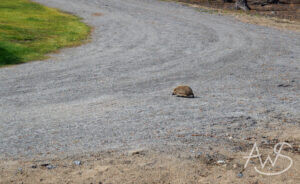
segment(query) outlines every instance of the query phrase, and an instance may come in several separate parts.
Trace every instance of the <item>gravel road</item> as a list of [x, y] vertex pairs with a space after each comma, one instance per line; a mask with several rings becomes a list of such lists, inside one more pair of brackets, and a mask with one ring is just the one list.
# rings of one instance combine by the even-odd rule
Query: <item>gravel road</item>
[[[34, 0], [43, 4], [70, 12], [82, 17], [85, 22], [94, 27], [91, 43], [75, 48], [65, 49], [48, 60], [29, 63], [0, 69], [0, 158], [17, 157], [31, 158], [39, 156], [46, 157], [112, 150], [124, 150], [141, 148], [165, 151], [180, 149], [191, 151], [205, 149], [212, 145], [231, 145], [226, 136], [240, 138], [253, 130], [271, 131], [273, 127], [282, 125], [282, 119], [291, 124], [299, 124], [300, 100], [300, 34], [238, 22], [232, 18], [204, 12], [175, 3], [147, 0]], [[192, 99], [180, 98], [171, 96], [173, 88], [181, 84], [191, 86], [197, 98]], [[95, 13], [102, 13], [102, 16], [95, 16]]]

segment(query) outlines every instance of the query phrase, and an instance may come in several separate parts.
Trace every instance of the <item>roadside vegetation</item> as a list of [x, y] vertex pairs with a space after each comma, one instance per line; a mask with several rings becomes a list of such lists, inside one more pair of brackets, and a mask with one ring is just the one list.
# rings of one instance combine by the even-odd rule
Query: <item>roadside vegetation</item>
[[38, 60], [47, 58], [46, 54], [57, 50], [63, 47], [67, 47], [79, 45], [85, 40], [86, 40], [90, 32], [90, 27], [81, 22], [79, 17], [61, 12], [55, 9], [46, 7], [28, 0], [1, 0], [0, 7], [0, 67], [2, 66], [22, 63], [34, 60]]
[[282, 30], [290, 30], [296, 32], [300, 32], [300, 16], [299, 12], [300, 4], [297, 0], [282, 0], [277, 4], [276, 2], [275, 4], [271, 3], [272, 0], [268, 3], [267, 1], [259, 0], [258, 1], [252, 0], [248, 0], [248, 4], [252, 10], [248, 11], [237, 11], [234, 5], [234, 1], [228, 0], [218, 1], [220, 0], [213, 0], [208, 2], [207, 0], [162, 0], [165, 1], [174, 1], [180, 3], [184, 5], [190, 6], [195, 8], [201, 12], [213, 13], [218, 14], [228, 15], [233, 17], [240, 21], [253, 24], [270, 27]]

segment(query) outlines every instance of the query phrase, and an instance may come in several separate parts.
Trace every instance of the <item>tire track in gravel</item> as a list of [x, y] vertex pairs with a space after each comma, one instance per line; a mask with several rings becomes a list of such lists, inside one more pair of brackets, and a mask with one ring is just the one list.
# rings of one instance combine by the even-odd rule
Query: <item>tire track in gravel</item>
[[[299, 115], [299, 88], [300, 35], [292, 32], [282, 32], [268, 28], [238, 22], [229, 17], [199, 12], [192, 8], [173, 3], [150, 0], [35, 0], [38, 2], [70, 12], [82, 17], [84, 21], [95, 28], [92, 37], [92, 42], [77, 48], [66, 49], [46, 61], [39, 61], [7, 68], [0, 68], [0, 157], [38, 157], [79, 154], [79, 153], [105, 151], [113, 149], [124, 150], [141, 147], [164, 150], [184, 149], [191, 152], [196, 148], [206, 149], [210, 144], [219, 145], [229, 145], [228, 139], [209, 139], [190, 135], [208, 133], [221, 136], [230, 133], [230, 123], [218, 123], [225, 120], [238, 119], [240, 125], [248, 122], [244, 118], [249, 116], [259, 123], [247, 126], [235, 135], [255, 128], [267, 129], [261, 120], [268, 116], [288, 112], [289, 119], [296, 119]], [[193, 88], [198, 98], [192, 99], [173, 98], [170, 94], [173, 88], [180, 84], [187, 84]], [[290, 88], [278, 88], [278, 84], [294, 80]], [[288, 96], [290, 100], [282, 102], [281, 96]], [[93, 16], [94, 13], [102, 13], [102, 16]], [[184, 139], [176, 134], [187, 135]], [[271, 113], [264, 114], [265, 110]]]

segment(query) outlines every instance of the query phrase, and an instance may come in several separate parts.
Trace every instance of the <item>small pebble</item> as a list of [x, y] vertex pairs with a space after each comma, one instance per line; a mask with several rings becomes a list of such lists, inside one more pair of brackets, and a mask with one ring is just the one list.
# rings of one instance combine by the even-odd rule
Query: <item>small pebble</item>
[[239, 178], [242, 178], [243, 176], [243, 172], [242, 174], [241, 172], [237, 174], [238, 179]]
[[225, 164], [225, 161], [223, 160], [218, 160], [217, 163], [220, 164]]
[[50, 164], [45, 167], [50, 170], [51, 169], [57, 168], [56, 167]]
[[81, 165], [82, 164], [81, 161], [77, 160], [76, 159], [73, 163], [76, 165]]

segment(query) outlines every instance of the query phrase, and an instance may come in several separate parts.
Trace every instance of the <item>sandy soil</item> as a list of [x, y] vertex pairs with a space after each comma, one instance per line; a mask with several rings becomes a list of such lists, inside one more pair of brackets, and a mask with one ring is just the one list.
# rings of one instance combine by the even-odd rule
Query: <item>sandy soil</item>
[[[172, 183], [176, 184], [207, 183], [242, 183], [257, 184], [276, 183], [295, 184], [300, 182], [299, 172], [300, 170], [300, 138], [299, 131], [295, 127], [288, 129], [284, 128], [279, 132], [274, 132], [247, 138], [247, 141], [240, 142], [236, 140], [242, 148], [241, 151], [234, 152], [230, 152], [219, 147], [218, 148], [212, 147], [209, 152], [200, 152], [192, 154], [185, 152], [176, 152], [170, 153], [139, 149], [121, 153], [115, 151], [72, 156], [64, 158], [37, 160], [4, 160], [0, 161], [0, 183], [84, 183], [103, 184], [134, 183], [138, 184], [143, 183]], [[273, 151], [273, 146], [278, 142], [286, 142], [290, 144], [292, 148], [285, 146], [281, 154], [292, 158], [293, 164], [287, 171], [281, 174], [273, 176], [268, 176], [257, 173], [254, 169], [255, 165], [261, 172], [272, 173], [281, 171], [288, 167], [290, 161], [283, 157], [279, 157], [274, 167], [268, 162], [263, 170], [258, 159], [253, 157], [245, 169], [246, 160], [245, 156], [249, 156], [255, 142], [257, 142], [263, 162], [269, 154], [274, 162], [276, 156]], [[265, 137], [265, 141], [259, 141], [254, 137]]]

